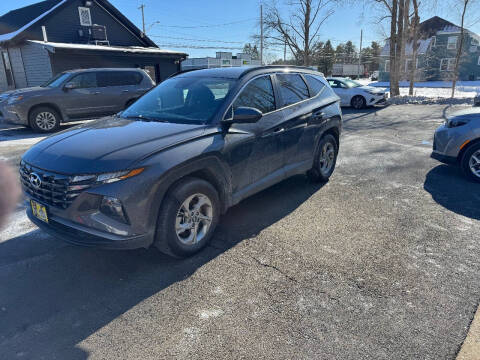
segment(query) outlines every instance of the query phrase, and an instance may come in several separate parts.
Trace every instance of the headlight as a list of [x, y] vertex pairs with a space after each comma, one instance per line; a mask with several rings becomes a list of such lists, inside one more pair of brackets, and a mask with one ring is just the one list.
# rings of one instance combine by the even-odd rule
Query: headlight
[[22, 100], [25, 97], [22, 95], [14, 95], [16, 96], [11, 96], [9, 97], [7, 102], [8, 104], [12, 104]]
[[466, 125], [469, 121], [470, 120], [459, 118], [451, 118], [453, 119], [449, 119], [446, 121], [446, 125], [448, 128], [452, 128], [461, 126]]
[[72, 183], [76, 183], [85, 182], [90, 183], [95, 182], [101, 184], [111, 183], [129, 178], [137, 175], [144, 171], [145, 168], [138, 168], [136, 169], [117, 172], [98, 174], [100, 175], [84, 175], [76, 176], [72, 179]]

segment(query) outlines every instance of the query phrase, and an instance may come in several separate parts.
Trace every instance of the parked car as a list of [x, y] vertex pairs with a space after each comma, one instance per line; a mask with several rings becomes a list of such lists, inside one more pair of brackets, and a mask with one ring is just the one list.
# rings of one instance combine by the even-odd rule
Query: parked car
[[343, 119], [338, 99], [320, 73], [302, 68], [274, 66], [270, 67], [204, 69], [177, 75], [164, 81], [116, 117], [106, 118], [83, 124], [52, 136], [36, 144], [23, 155], [20, 167], [21, 183], [31, 206], [27, 211], [29, 218], [42, 229], [73, 243], [111, 248], [132, 248], [156, 246], [165, 253], [179, 257], [192, 255], [207, 244], [220, 220], [220, 215], [243, 199], [293, 175], [307, 173], [314, 180], [327, 181], [334, 171]]
[[447, 164], [459, 165], [462, 169], [464, 173], [469, 179], [480, 182], [480, 109], [472, 108], [451, 114], [447, 119], [446, 122], [436, 130], [434, 138], [432, 157], [433, 158]]
[[351, 106], [356, 109], [361, 109], [367, 106], [371, 106], [384, 103], [389, 95], [384, 91], [375, 87], [365, 86], [353, 80], [345, 78], [336, 78], [332, 77], [327, 79], [331, 87], [338, 96], [340, 97], [342, 106]]
[[142, 70], [133, 68], [123, 69], [107, 69], [88, 69], [67, 71], [57, 75], [42, 86], [21, 89], [6, 92], [0, 95], [0, 118], [7, 122], [29, 126], [36, 132], [51, 132], [57, 130], [61, 123], [83, 119], [88, 119], [114, 114], [126, 108], [138, 98], [154, 86], [152, 79]]

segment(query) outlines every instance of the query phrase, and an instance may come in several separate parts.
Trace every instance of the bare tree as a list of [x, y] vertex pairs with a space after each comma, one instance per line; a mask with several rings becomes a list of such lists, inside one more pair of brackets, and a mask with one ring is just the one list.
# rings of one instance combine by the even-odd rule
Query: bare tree
[[283, 14], [276, 0], [273, 0], [267, 7], [267, 11], [265, 23], [268, 36], [272, 39], [280, 43], [285, 43], [295, 58], [306, 66], [310, 65], [314, 50], [317, 48], [319, 31], [322, 25], [334, 12], [330, 7], [335, 0], [289, 0], [286, 4], [288, 7], [288, 14]]
[[419, 46], [418, 42], [419, 38], [419, 26], [420, 22], [419, 11], [419, 4], [417, 0], [412, 0], [413, 4], [413, 14], [412, 19], [410, 23], [411, 34], [412, 40], [412, 68], [410, 69], [409, 78], [410, 82], [409, 87], [409, 95], [413, 96], [416, 68], [417, 58], [417, 54]]
[[465, 30], [464, 27], [465, 17], [470, 0], [462, 0], [462, 6], [463, 6], [461, 18], [460, 33], [460, 42], [457, 51], [455, 62], [454, 72], [453, 76], [452, 87], [451, 97], [454, 98], [455, 94], [455, 90], [457, 79], [459, 75], [459, 65], [463, 49], [464, 39], [464, 34]]

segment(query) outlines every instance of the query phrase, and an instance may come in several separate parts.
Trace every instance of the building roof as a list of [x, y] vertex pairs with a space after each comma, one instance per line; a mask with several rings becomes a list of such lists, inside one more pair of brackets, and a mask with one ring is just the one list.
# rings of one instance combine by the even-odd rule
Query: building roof
[[[0, 43], [14, 40], [20, 37], [22, 33], [41, 20], [54, 14], [55, 10], [73, 0], [46, 0], [34, 4], [11, 11], [0, 17]], [[137, 27], [107, 0], [96, 0], [96, 3], [105, 9], [123, 23], [131, 31], [148, 46], [157, 47], [155, 43], [141, 32]]]
[[153, 55], [168, 55], [187, 56], [187, 54], [180, 52], [162, 49], [155, 47], [122, 46], [109, 46], [88, 44], [66, 43], [46, 42], [34, 40], [27, 40], [27, 43], [39, 45], [43, 46], [46, 49], [51, 52], [55, 52], [56, 49], [72, 49], [90, 51], [119, 52], [120, 53], [144, 54]]

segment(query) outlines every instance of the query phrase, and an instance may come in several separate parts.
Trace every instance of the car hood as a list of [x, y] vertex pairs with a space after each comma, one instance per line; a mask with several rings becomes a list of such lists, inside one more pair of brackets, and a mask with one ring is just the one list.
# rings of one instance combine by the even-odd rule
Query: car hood
[[206, 125], [177, 124], [173, 123], [139, 121], [135, 120], [113, 117], [102, 119], [75, 127], [51, 136], [36, 144], [25, 153], [22, 159], [33, 166], [50, 171], [66, 174], [84, 174], [110, 172], [129, 169], [134, 163], [154, 153], [183, 142], [191, 140], [204, 134]]
[[448, 116], [447, 117], [448, 120], [451, 120], [455, 118], [460, 118], [470, 120], [480, 120], [480, 108], [468, 108], [470, 109], [466, 109], [455, 112]]
[[29, 94], [33, 92], [45, 91], [51, 88], [46, 87], [43, 87], [38, 86], [34, 87], [31, 87], [19, 89], [12, 90], [4, 92], [1, 93], [0, 96], [4, 97], [8, 96], [13, 95]]

